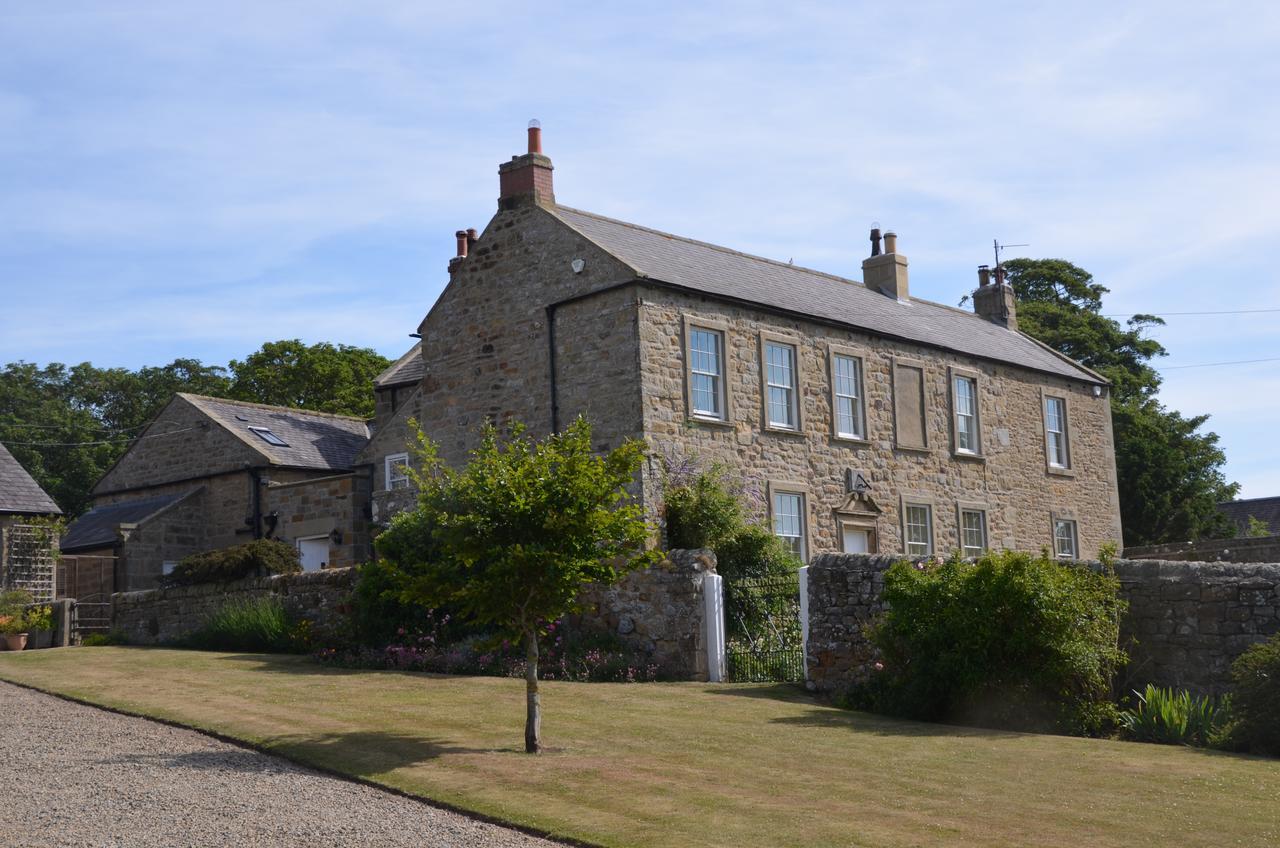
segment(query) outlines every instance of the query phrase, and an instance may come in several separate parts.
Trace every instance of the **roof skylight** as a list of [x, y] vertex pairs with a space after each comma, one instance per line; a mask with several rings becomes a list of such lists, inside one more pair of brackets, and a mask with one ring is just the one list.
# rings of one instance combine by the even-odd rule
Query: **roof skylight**
[[276, 446], [288, 446], [288, 443], [282, 439], [267, 427], [251, 426], [248, 429], [269, 444]]

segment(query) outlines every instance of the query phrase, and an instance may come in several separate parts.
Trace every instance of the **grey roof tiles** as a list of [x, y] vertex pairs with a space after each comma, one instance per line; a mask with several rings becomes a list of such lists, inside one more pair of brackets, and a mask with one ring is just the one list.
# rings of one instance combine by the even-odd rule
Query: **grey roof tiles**
[[[181, 397], [194, 405], [221, 426], [232, 432], [276, 465], [319, 470], [346, 471], [354, 467], [356, 457], [370, 437], [369, 428], [363, 419], [317, 412], [264, 405], [181, 393]], [[273, 444], [269, 436], [274, 435], [283, 445]]]
[[1090, 383], [1105, 383], [1101, 377], [1024, 335], [998, 325], [972, 313], [920, 299], [901, 302], [867, 288], [859, 282], [685, 238], [558, 205], [549, 210], [576, 231], [644, 277], [715, 296], [746, 301], [895, 338], [1016, 365]]
[[1218, 504], [1218, 509], [1225, 514], [1236, 524], [1239, 531], [1242, 535], [1247, 532], [1250, 517], [1266, 523], [1271, 534], [1280, 535], [1280, 497], [1267, 497], [1226, 502]]
[[0, 443], [0, 513], [45, 514], [61, 514], [61, 510], [48, 494], [44, 491], [4, 446]]
[[187, 494], [172, 494], [135, 499], [93, 508], [71, 523], [60, 543], [61, 551], [66, 552], [103, 547], [113, 544], [117, 539], [117, 527], [121, 524], [136, 524], [184, 498]]
[[389, 366], [374, 379], [375, 388], [416, 383], [423, 377], [424, 369], [421, 354], [421, 342], [419, 341], [397, 360]]

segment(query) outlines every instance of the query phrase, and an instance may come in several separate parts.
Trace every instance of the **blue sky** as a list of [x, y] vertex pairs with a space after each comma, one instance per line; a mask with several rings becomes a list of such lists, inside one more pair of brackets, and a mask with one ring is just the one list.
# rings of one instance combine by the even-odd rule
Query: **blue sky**
[[[498, 163], [523, 150], [525, 122], [540, 118], [561, 203], [856, 278], [872, 220], [897, 231], [911, 263], [912, 293], [953, 305], [975, 285], [975, 266], [990, 260], [991, 239], [1031, 244], [1008, 255], [1069, 258], [1110, 288], [1107, 313], [1280, 308], [1280, 6], [1258, 3], [1014, 4], [752, 4], [129, 3], [10, 2], [0, 13], [0, 360], [139, 366], [190, 356], [221, 364], [278, 337], [366, 345], [395, 357], [443, 286], [456, 228], [482, 227], [495, 210]], [[1210, 413], [1245, 498], [1280, 494], [1280, 453], [1270, 432], [1280, 407], [1280, 362], [1165, 370], [1164, 402], [1186, 413]], [[1170, 351], [1162, 367], [1280, 356], [1279, 312], [1172, 318], [1154, 334]]]

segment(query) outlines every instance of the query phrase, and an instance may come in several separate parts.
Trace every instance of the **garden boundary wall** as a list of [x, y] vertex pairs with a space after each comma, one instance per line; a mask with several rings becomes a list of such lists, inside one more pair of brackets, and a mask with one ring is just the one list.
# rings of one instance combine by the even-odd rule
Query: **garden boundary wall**
[[[723, 678], [724, 652], [720, 586], [714, 553], [709, 550], [677, 550], [668, 552], [662, 561], [646, 569], [629, 573], [612, 588], [591, 587], [582, 595], [582, 611], [571, 619], [573, 627], [611, 633], [649, 656], [650, 661], [675, 678], [716, 681]], [[349, 613], [357, 571], [353, 568], [336, 568], [314, 572], [249, 579], [223, 584], [206, 584], [113, 594], [111, 614], [112, 629], [119, 631], [130, 644], [152, 645], [174, 642], [198, 629], [221, 607], [231, 601], [277, 595], [290, 615], [311, 620], [315, 631], [336, 630]]]
[[[1117, 685], [1123, 690], [1154, 684], [1216, 694], [1228, 690], [1230, 663], [1248, 647], [1280, 631], [1280, 564], [1234, 563], [1193, 563], [1152, 560], [1118, 560], [1112, 564], [1129, 608], [1121, 624], [1121, 643], [1131, 658]], [[868, 678], [878, 657], [865, 636], [865, 629], [883, 610], [884, 572], [903, 556], [844, 554], [826, 554], [815, 558], [806, 570], [807, 598], [806, 669], [808, 686], [818, 691], [840, 692]], [[1101, 568], [1099, 562], [1079, 563], [1082, 567]]]
[[670, 550], [661, 562], [646, 569], [632, 572], [612, 587], [591, 587], [582, 596], [582, 612], [573, 618], [573, 624], [583, 629], [613, 633], [635, 648], [649, 655], [652, 661], [673, 677], [702, 681], [723, 679], [723, 623], [715, 618], [722, 615], [715, 554], [709, 549]]
[[228, 602], [274, 596], [279, 598], [289, 615], [311, 620], [318, 630], [338, 625], [349, 611], [356, 572], [355, 568], [337, 568], [311, 572], [246, 579], [228, 583], [203, 584], [112, 594], [112, 631], [119, 631], [130, 644], [152, 645], [174, 642], [198, 629], [219, 609]]
[[1126, 548], [1123, 555], [1127, 559], [1203, 562], [1266, 563], [1280, 563], [1280, 535], [1257, 537], [1240, 537], [1228, 539], [1205, 540]]

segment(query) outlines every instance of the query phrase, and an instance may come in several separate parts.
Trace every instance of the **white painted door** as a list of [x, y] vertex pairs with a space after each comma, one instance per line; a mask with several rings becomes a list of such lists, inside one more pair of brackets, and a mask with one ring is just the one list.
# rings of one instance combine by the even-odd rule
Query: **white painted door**
[[843, 550], [847, 553], [869, 553], [869, 530], [846, 527], [843, 528]]
[[317, 538], [297, 540], [303, 570], [308, 572], [321, 570], [329, 561], [329, 540], [327, 536]]

